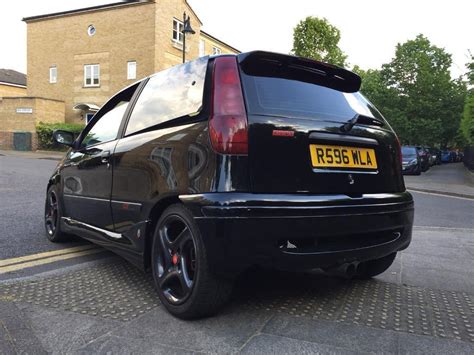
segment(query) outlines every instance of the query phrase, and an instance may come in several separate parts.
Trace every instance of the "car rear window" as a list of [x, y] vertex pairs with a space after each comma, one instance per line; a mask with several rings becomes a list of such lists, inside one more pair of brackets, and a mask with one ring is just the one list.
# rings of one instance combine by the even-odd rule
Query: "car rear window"
[[416, 155], [416, 148], [412, 147], [402, 147], [402, 155]]
[[241, 74], [245, 93], [248, 112], [252, 114], [307, 118], [314, 119], [326, 119], [341, 122], [346, 122], [358, 114], [376, 118], [383, 120], [382, 116], [374, 106], [360, 93], [348, 93], [311, 83], [276, 77], [263, 77]]

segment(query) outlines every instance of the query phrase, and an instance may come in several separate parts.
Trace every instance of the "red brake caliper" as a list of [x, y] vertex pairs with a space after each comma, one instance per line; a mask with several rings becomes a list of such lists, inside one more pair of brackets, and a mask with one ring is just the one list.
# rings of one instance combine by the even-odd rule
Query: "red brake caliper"
[[179, 260], [178, 254], [174, 254], [173, 256], [172, 254], [172, 261], [173, 265], [177, 265]]

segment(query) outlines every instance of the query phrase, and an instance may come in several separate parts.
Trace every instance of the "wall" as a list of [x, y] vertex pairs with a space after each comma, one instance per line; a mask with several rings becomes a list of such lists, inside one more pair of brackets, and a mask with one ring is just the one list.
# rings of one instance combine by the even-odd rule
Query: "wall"
[[26, 87], [21, 87], [8, 85], [2, 84], [0, 82], [0, 97], [12, 97], [25, 96], [27, 95], [27, 91]]
[[[186, 58], [190, 60], [199, 57], [199, 40], [203, 37], [206, 41], [206, 53], [211, 55], [214, 44], [222, 49], [222, 53], [235, 53], [234, 49], [209, 36], [202, 34], [200, 30], [202, 23], [185, 0], [161, 0], [120, 5], [116, 7], [97, 9], [45, 18], [27, 20], [28, 96], [35, 97], [44, 97], [64, 101], [66, 122], [83, 123], [83, 112], [74, 110], [73, 106], [80, 103], [94, 104], [100, 107], [114, 94], [121, 89], [144, 77], [178, 64], [182, 63], [182, 46], [172, 41], [173, 17], [182, 21], [184, 11], [191, 17], [191, 25], [197, 34], [187, 36], [186, 45], [187, 49]], [[100, 87], [84, 87], [84, 68], [85, 64], [100, 64]], [[137, 61], [137, 79], [127, 80], [127, 61]], [[49, 83], [49, 70], [51, 66], [57, 67], [57, 83]], [[86, 29], [92, 24], [96, 29], [95, 35], [89, 36]]]
[[[154, 72], [154, 50], [155, 2], [129, 4], [124, 6], [79, 13], [52, 18], [27, 21], [28, 96], [41, 96], [64, 101], [66, 109], [66, 122], [81, 122], [81, 115], [72, 108], [77, 103], [91, 103], [100, 106], [117, 91], [141, 78], [148, 76]], [[83, 86], [85, 64], [100, 64], [100, 87], [87, 88]], [[137, 80], [127, 80], [127, 62], [133, 60], [137, 61]], [[57, 67], [57, 83], [53, 84], [49, 83], [49, 69], [52, 65]], [[87, 30], [92, 23], [96, 29], [95, 35], [89, 36]]]
[[172, 38], [173, 28], [173, 18], [183, 21], [183, 12], [190, 16], [191, 20], [191, 26], [196, 33], [193, 35], [188, 34], [186, 37], [186, 59], [189, 60], [199, 57], [199, 47], [200, 29], [202, 24], [199, 19], [185, 0], [160, 0], [157, 4], [156, 9], [155, 32], [155, 40], [156, 44], [155, 51], [155, 72], [163, 70], [182, 63], [182, 45], [173, 42]]
[[204, 41], [205, 45], [204, 50], [205, 55], [213, 55], [213, 47], [217, 47], [221, 50], [221, 54], [239, 54], [240, 52], [224, 43], [210, 36], [205, 33], [201, 32], [200, 39]]
[[[4, 98], [0, 99], [0, 149], [13, 149], [13, 132], [31, 132], [33, 139], [33, 149], [36, 149], [36, 126], [39, 122], [50, 123], [60, 123], [64, 122], [65, 112], [65, 104], [61, 101], [40, 98], [24, 97], [13, 97], [9, 98]], [[18, 113], [17, 108], [32, 109], [32, 113]]]

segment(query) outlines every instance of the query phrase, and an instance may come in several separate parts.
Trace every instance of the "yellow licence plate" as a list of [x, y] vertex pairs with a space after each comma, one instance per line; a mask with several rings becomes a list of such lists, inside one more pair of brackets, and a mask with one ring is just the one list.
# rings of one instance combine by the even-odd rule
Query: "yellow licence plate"
[[343, 168], [372, 169], [377, 169], [377, 163], [374, 149], [353, 147], [328, 145], [311, 144], [310, 149], [312, 165], [315, 168]]

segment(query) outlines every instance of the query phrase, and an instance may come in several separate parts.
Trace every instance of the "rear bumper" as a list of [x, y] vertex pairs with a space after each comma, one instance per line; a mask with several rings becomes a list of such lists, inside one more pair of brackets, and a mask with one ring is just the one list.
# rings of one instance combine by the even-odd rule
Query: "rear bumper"
[[359, 262], [382, 257], [408, 247], [411, 240], [414, 212], [412, 196], [407, 192], [401, 193], [377, 194], [364, 195], [359, 198], [352, 198], [345, 195], [279, 195], [235, 193], [215, 193], [196, 195], [185, 195], [179, 197], [192, 213], [200, 229], [211, 268], [218, 274], [236, 274], [254, 265], [289, 270], [306, 270], [316, 268], [329, 268], [350, 262]]

